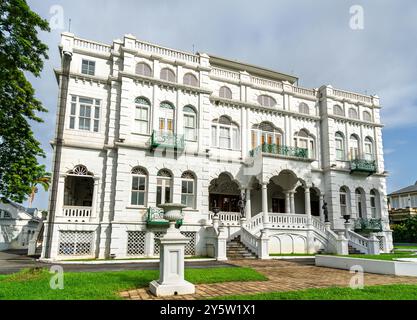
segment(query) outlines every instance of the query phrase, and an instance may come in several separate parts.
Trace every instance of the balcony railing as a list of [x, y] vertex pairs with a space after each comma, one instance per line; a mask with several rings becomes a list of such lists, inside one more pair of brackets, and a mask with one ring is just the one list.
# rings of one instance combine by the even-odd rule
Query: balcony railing
[[355, 220], [354, 227], [355, 231], [370, 232], [377, 232], [382, 231], [382, 226], [381, 219], [371, 218], [370, 219], [364, 218], [359, 218]]
[[366, 173], [370, 175], [376, 172], [376, 164], [374, 160], [356, 159], [352, 160], [351, 161], [351, 173], [359, 172], [360, 173]]
[[91, 216], [91, 212], [92, 208], [91, 207], [75, 206], [64, 206], [63, 209], [63, 215], [64, 217], [73, 218], [88, 218]]
[[285, 156], [299, 158], [304, 159], [308, 159], [308, 149], [295, 147], [291, 147], [282, 145], [274, 144], [267, 144], [265, 143], [261, 145], [250, 151], [250, 156], [252, 157], [260, 153], [260, 152], [270, 154]]
[[[148, 226], [153, 226], [168, 227], [169, 225], [169, 221], [164, 219], [163, 214], [164, 213], [163, 209], [155, 207], [150, 207], [147, 209], [147, 213], [146, 222]], [[176, 225], [177, 229], [178, 228], [183, 224], [183, 220], [181, 219], [182, 220], [177, 220]]]
[[180, 135], [169, 132], [157, 131], [154, 130], [151, 136], [151, 138], [150, 145], [151, 149], [162, 148], [174, 149], [179, 150], [183, 150], [185, 147], [184, 135]]

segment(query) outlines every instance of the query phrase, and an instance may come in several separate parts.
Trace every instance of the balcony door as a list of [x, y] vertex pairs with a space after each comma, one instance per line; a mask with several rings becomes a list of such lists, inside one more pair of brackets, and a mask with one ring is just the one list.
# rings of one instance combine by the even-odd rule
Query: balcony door
[[166, 103], [161, 103], [159, 110], [159, 131], [166, 133], [170, 133], [173, 134], [174, 130], [174, 108], [170, 103], [164, 102]]

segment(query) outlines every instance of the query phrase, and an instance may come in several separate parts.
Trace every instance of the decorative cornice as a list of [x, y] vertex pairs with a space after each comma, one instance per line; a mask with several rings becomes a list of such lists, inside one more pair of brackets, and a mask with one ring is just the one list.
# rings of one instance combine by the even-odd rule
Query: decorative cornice
[[340, 122], [346, 123], [346, 122], [355, 124], [359, 125], [363, 125], [371, 127], [378, 127], [382, 128], [385, 126], [382, 124], [380, 124], [372, 122], [363, 121], [358, 119], [354, 119], [346, 118], [341, 116], [330, 114], [328, 114], [327, 117], [333, 119], [337, 121], [342, 121]]

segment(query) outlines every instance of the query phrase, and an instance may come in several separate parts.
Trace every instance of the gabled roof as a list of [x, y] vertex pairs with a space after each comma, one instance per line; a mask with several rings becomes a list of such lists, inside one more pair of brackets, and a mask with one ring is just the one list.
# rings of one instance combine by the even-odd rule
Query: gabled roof
[[407, 193], [417, 192], [417, 180], [416, 183], [413, 185], [408, 186], [406, 187], [393, 192], [388, 195], [389, 196], [400, 194]]

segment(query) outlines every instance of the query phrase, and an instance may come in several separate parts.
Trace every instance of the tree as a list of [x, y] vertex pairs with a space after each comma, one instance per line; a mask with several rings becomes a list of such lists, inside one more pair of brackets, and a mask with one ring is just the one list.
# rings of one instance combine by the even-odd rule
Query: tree
[[51, 179], [51, 174], [49, 173], [47, 173], [43, 176], [38, 177], [32, 184], [31, 187], [31, 192], [29, 196], [29, 206], [30, 208], [35, 197], [35, 195], [38, 191], [38, 189], [37, 185], [41, 185], [45, 191], [48, 191], [50, 185]]
[[38, 178], [46, 175], [45, 166], [38, 164], [38, 157], [46, 157], [40, 145], [35, 138], [31, 129], [29, 121], [42, 122], [41, 118], [37, 116], [37, 112], [47, 112], [41, 102], [34, 97], [34, 89], [23, 73], [28, 71], [38, 78], [43, 67], [43, 60], [48, 58], [47, 51], [48, 47], [38, 39], [38, 30], [49, 31], [49, 23], [31, 10], [25, 0], [1, 0], [0, 5], [0, 199], [5, 200], [9, 199], [18, 202], [22, 202], [31, 194], [33, 185]]

